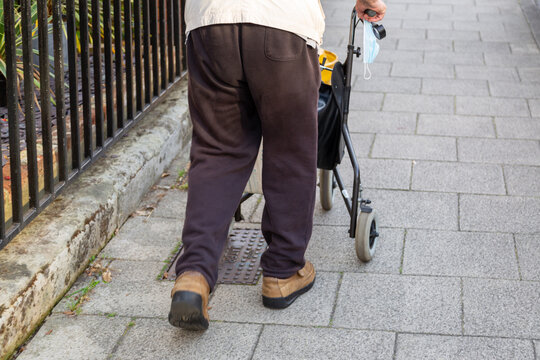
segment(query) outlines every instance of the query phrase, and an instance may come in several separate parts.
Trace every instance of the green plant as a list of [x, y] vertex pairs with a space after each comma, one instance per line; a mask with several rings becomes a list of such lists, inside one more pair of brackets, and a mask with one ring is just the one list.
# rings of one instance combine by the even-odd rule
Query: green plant
[[80, 313], [79, 305], [86, 299], [86, 295], [102, 281], [98, 280], [92, 280], [89, 285], [86, 286], [78, 290], [67, 296], [65, 297], [68, 299], [74, 296], [73, 300], [68, 303], [68, 307], [70, 311], [77, 313], [77, 314]]

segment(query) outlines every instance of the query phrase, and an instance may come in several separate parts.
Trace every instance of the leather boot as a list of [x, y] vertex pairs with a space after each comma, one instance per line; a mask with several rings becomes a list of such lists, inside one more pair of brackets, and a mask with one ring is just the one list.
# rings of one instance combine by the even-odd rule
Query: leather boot
[[171, 307], [169, 315], [169, 323], [173, 326], [190, 330], [205, 330], [209, 327], [208, 301], [210, 290], [209, 286], [204, 276], [198, 272], [188, 271], [181, 274], [176, 280], [175, 284], [171, 293], [172, 299]]
[[305, 266], [292, 276], [286, 279], [280, 279], [272, 277], [263, 277], [262, 293], [263, 303], [265, 307], [276, 309], [282, 309], [287, 307], [293, 303], [299, 296], [310, 290], [314, 283], [316, 273], [312, 264], [307, 260]]

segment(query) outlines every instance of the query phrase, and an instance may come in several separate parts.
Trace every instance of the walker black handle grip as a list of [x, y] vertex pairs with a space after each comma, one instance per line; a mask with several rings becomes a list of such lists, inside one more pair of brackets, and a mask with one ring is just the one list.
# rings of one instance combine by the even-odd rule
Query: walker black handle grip
[[377, 15], [377, 14], [374, 10], [368, 9], [365, 11], [365, 15], [366, 13], [369, 17], [373, 17]]

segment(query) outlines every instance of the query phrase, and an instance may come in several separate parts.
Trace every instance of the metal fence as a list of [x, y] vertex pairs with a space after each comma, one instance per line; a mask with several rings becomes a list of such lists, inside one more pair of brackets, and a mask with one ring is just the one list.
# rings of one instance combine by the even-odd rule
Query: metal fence
[[180, 79], [185, 70], [184, 45], [183, 0], [0, 0], [0, 52], [0, 97], [5, 103], [2, 119], [2, 174], [0, 182], [3, 191], [0, 197], [0, 250], [72, 181], [148, 111], [173, 83]]

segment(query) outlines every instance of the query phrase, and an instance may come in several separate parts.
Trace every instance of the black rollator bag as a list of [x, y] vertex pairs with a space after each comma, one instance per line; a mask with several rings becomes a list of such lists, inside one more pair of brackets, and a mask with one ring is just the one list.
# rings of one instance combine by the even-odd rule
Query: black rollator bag
[[343, 101], [345, 94], [344, 74], [343, 65], [339, 62], [334, 65], [331, 80], [331, 86], [327, 85], [323, 83], [319, 91], [318, 112], [318, 143], [317, 166], [319, 169], [332, 170], [340, 163], [344, 155], [344, 149], [345, 145], [342, 132], [343, 122]]

